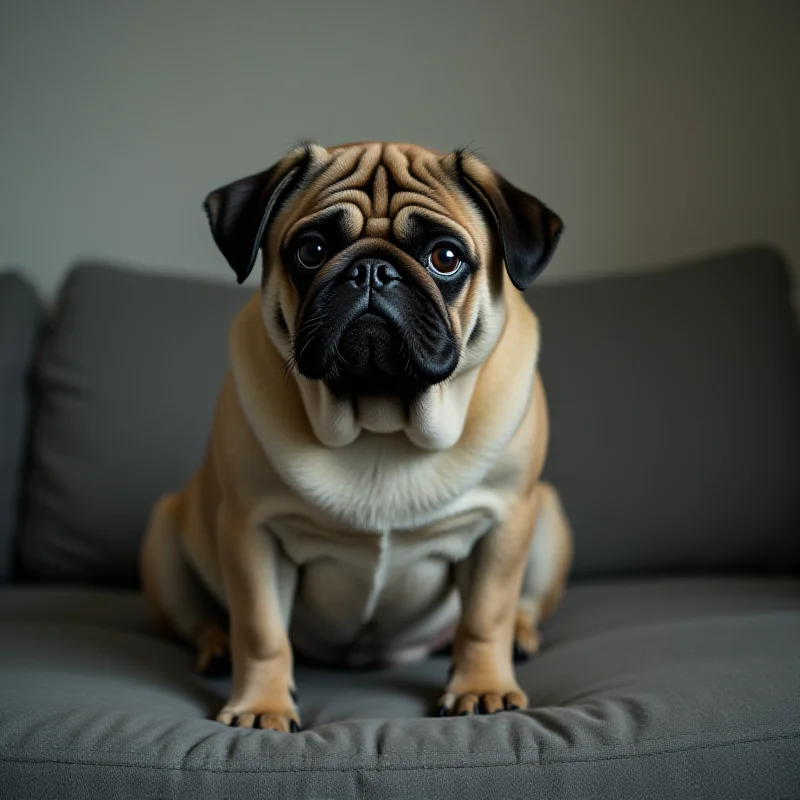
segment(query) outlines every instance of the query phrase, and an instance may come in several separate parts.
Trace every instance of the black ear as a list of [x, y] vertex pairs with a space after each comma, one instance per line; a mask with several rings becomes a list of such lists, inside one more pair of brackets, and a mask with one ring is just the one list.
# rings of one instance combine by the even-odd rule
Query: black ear
[[500, 175], [494, 172], [474, 157], [456, 153], [457, 171], [464, 189], [477, 205], [487, 213], [502, 245], [507, 272], [516, 288], [524, 291], [547, 265], [555, 250], [563, 229], [561, 218], [536, 198], [516, 187]]
[[238, 283], [243, 283], [252, 270], [269, 223], [300, 183], [306, 170], [310, 155], [307, 149], [302, 154], [291, 155], [264, 171], [238, 180], [212, 191], [205, 199], [204, 207], [215, 242], [236, 274]]

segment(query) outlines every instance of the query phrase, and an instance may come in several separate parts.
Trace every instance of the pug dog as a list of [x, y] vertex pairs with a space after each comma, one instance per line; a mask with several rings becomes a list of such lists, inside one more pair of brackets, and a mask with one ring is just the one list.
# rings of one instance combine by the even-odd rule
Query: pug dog
[[515, 678], [514, 655], [529, 656], [539, 648], [538, 627], [562, 596], [572, 557], [572, 536], [555, 488], [539, 480], [548, 444], [547, 408], [538, 366], [538, 322], [521, 295], [552, 257], [563, 227], [557, 214], [464, 150], [445, 154], [407, 143], [358, 143], [326, 148], [313, 144], [299, 146], [270, 168], [210, 192], [204, 204], [214, 240], [241, 284], [262, 254], [261, 287], [234, 320], [229, 335], [229, 368], [220, 390], [205, 457], [184, 489], [160, 498], [152, 512], [142, 550], [143, 587], [155, 612], [169, 629], [196, 646], [200, 672], [212, 672], [229, 654], [233, 675], [231, 695], [216, 718], [223, 724], [291, 732], [301, 730], [293, 674], [294, 656], [338, 665], [388, 665], [418, 659], [450, 643], [453, 664], [436, 711], [443, 717], [524, 709], [528, 699]]

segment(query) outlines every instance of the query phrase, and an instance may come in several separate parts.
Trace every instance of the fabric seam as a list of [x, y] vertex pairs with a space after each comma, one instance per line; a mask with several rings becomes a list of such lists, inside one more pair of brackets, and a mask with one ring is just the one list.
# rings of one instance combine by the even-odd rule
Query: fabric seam
[[337, 767], [307, 767], [275, 769], [221, 769], [217, 768], [134, 763], [129, 764], [97, 761], [0, 756], [0, 763], [57, 764], [76, 766], [146, 769], [152, 770], [222, 774], [296, 774], [325, 772], [338, 773], [361, 772], [388, 772], [425, 770], [482, 769], [500, 767], [541, 767], [583, 763], [587, 764], [621, 760], [629, 760], [656, 756], [724, 748], [746, 744], [756, 744], [800, 739], [800, 733], [743, 739], [697, 745], [692, 747], [677, 747], [641, 753], [617, 754], [587, 758], [544, 759], [537, 761], [511, 761], [488, 764], [428, 765], [400, 766], [388, 765], [371, 767], [367, 766]]

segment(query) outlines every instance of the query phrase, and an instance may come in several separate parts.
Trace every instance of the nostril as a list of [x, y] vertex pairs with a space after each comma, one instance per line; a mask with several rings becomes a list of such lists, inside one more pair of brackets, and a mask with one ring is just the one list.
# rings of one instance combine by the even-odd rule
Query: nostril
[[376, 278], [379, 283], [384, 284], [400, 279], [400, 275], [393, 265], [385, 262], [380, 262], [376, 267]]
[[349, 267], [346, 273], [346, 279], [354, 282], [358, 286], [363, 285], [366, 281], [370, 272], [369, 265], [362, 261], [361, 262], [357, 262]]
[[397, 269], [388, 262], [376, 260], [365, 259], [356, 262], [349, 266], [344, 273], [344, 280], [358, 287], [368, 286], [372, 289], [380, 290], [393, 281], [401, 280], [401, 276]]

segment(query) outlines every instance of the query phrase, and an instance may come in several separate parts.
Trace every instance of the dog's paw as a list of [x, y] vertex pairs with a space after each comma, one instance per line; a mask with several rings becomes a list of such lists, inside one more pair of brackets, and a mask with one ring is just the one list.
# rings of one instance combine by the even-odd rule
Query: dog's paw
[[498, 712], [525, 709], [528, 705], [528, 699], [524, 692], [515, 684], [490, 687], [483, 685], [470, 686], [451, 684], [438, 702], [436, 714], [441, 717], [446, 716], [468, 716], [482, 714], [493, 714]]
[[228, 634], [220, 626], [213, 625], [204, 629], [197, 638], [197, 658], [196, 667], [199, 674], [205, 677], [216, 677], [231, 674], [230, 646]]
[[216, 717], [217, 721], [232, 727], [247, 728], [257, 728], [286, 733], [296, 733], [302, 730], [300, 724], [298, 712], [294, 706], [285, 706], [281, 708], [251, 708], [247, 709], [232, 705], [226, 705]]

